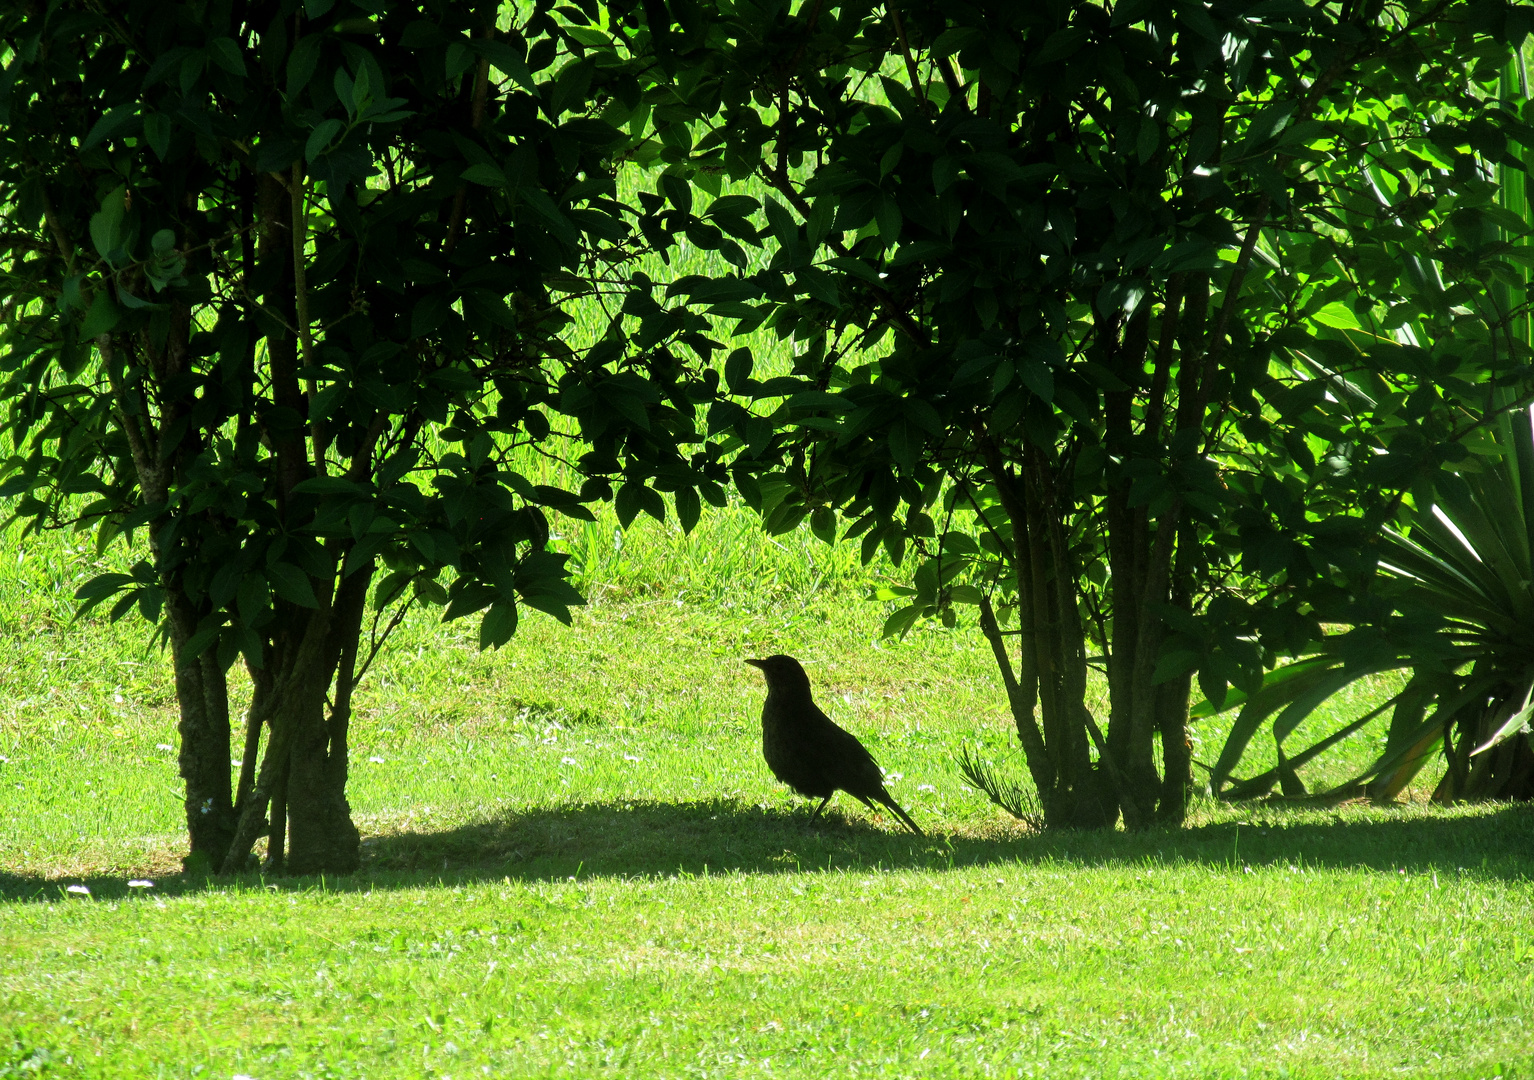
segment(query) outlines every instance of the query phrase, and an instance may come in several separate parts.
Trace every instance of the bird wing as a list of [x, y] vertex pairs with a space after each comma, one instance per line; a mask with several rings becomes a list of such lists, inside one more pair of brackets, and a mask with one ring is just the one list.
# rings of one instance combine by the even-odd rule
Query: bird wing
[[851, 793], [870, 795], [884, 786], [882, 771], [873, 756], [856, 736], [842, 728], [816, 707], [813, 716], [813, 730], [811, 737], [817, 748], [817, 755], [834, 776], [835, 785]]
[[889, 794], [885, 786], [882, 771], [872, 755], [856, 736], [837, 725], [818, 708], [813, 711], [819, 722], [819, 739], [823, 748], [824, 758], [828, 763], [835, 762], [839, 767], [835, 782], [837, 786], [855, 796], [872, 809], [871, 800], [878, 802], [890, 810], [917, 835], [924, 835], [922, 831], [905, 811]]

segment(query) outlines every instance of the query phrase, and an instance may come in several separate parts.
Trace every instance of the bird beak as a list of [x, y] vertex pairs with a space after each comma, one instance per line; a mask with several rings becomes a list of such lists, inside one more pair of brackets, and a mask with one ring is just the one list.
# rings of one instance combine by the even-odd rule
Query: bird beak
[[744, 660], [745, 663], [751, 666], [761, 669], [765, 669], [765, 661], [761, 659], [751, 659], [749, 658]]

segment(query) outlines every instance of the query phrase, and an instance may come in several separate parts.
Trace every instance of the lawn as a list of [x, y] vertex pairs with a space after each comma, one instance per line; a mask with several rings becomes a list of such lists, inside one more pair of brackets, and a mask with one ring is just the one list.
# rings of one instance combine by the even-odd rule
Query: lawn
[[[0, 1076], [101, 1077], [943, 1076], [1534, 1076], [1534, 814], [1527, 806], [1431, 810], [1417, 789], [1403, 806], [1297, 810], [1198, 802], [1190, 828], [1139, 834], [1032, 833], [960, 783], [952, 755], [966, 742], [1014, 774], [1022, 771], [987, 648], [971, 626], [878, 641], [884, 608], [861, 597], [882, 572], [806, 539], [762, 539], [745, 512], [710, 513], [692, 541], [650, 523], [617, 535], [609, 518], [567, 539], [594, 602], [570, 628], [531, 618], [505, 650], [479, 654], [471, 628], [412, 617], [369, 677], [354, 727], [351, 803], [365, 834], [365, 869], [349, 879], [197, 880], [176, 873], [181, 842], [173, 697], [164, 660], [133, 623], [70, 622], [72, 588], [94, 571], [90, 549], [57, 536], [20, 545], [7, 533], [0, 589]], [[807, 827], [808, 806], [771, 781], [757, 749], [761, 678], [740, 659], [774, 650], [803, 658], [826, 711], [865, 739], [891, 777], [890, 790], [930, 834], [920, 841], [840, 795], [824, 828]], [[1314, 787], [1368, 758], [1380, 733], [1366, 732], [1305, 774]], [[1198, 724], [1196, 758], [1213, 760], [1228, 716]], [[1317, 726], [1360, 706], [1338, 701]]]

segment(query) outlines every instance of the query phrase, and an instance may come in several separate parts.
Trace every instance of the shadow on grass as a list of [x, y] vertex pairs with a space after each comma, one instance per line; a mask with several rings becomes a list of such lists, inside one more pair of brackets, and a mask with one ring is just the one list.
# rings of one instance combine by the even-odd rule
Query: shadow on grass
[[[807, 812], [789, 813], [722, 799], [681, 803], [644, 802], [589, 804], [539, 808], [434, 832], [396, 832], [364, 839], [363, 868], [351, 877], [325, 879], [322, 887], [336, 892], [492, 881], [561, 881], [576, 877], [652, 877], [835, 870], [952, 869], [977, 865], [1052, 863], [1080, 867], [1147, 864], [1195, 864], [1224, 868], [1301, 865], [1310, 868], [1364, 869], [1380, 872], [1467, 872], [1503, 880], [1534, 880], [1534, 806], [1522, 803], [1467, 816], [1418, 811], [1359, 819], [1267, 809], [1252, 813], [1254, 820], [1134, 833], [1069, 831], [1042, 834], [1019, 831], [987, 837], [956, 834], [921, 837], [880, 827], [864, 816], [835, 816], [811, 827]], [[67, 898], [67, 884], [85, 884], [95, 899], [113, 899], [130, 892], [122, 876], [51, 879], [0, 872], [0, 901], [54, 901]], [[225, 887], [310, 890], [323, 884], [316, 878], [266, 878], [252, 873], [228, 880], [176, 875], [156, 880], [155, 896]]]

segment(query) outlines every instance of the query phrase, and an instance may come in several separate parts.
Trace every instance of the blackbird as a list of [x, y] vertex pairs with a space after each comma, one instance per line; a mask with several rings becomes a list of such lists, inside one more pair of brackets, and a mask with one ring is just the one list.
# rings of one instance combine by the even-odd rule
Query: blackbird
[[888, 808], [917, 835], [925, 834], [887, 792], [878, 764], [857, 738], [834, 723], [814, 703], [807, 674], [794, 658], [777, 653], [764, 659], [749, 659], [744, 662], [764, 671], [768, 692], [762, 715], [764, 758], [775, 777], [801, 795], [823, 800], [811, 816], [812, 823], [838, 789], [848, 792], [874, 811], [874, 801]]

